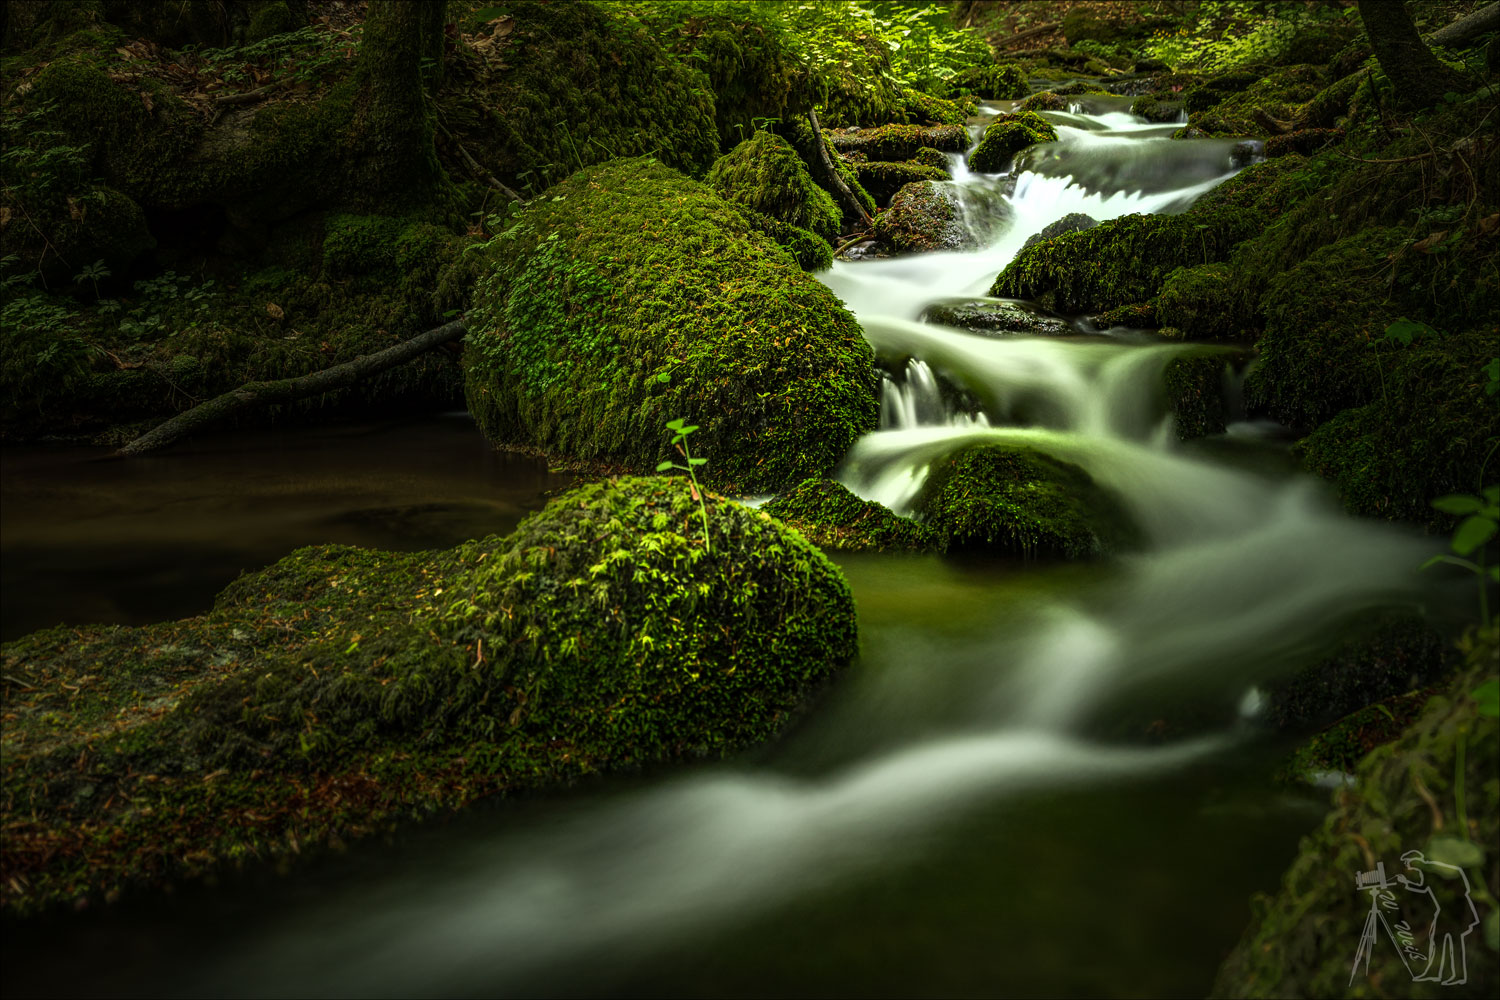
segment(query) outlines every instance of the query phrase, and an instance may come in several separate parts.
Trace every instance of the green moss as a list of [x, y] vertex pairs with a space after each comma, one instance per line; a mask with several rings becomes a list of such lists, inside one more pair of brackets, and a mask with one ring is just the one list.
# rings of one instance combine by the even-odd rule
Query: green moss
[[837, 236], [841, 223], [841, 214], [832, 197], [813, 182], [806, 166], [786, 140], [770, 132], [760, 131], [714, 163], [705, 182], [726, 199], [829, 240]]
[[946, 168], [946, 160], [942, 167], [914, 161], [899, 162], [867, 161], [854, 164], [855, 174], [862, 186], [879, 205], [888, 205], [901, 188], [908, 184], [924, 181], [942, 181], [951, 180], [951, 175]]
[[879, 503], [862, 500], [838, 483], [821, 479], [810, 479], [766, 504], [762, 510], [799, 531], [812, 542], [822, 547], [848, 551], [930, 551], [942, 548], [942, 538], [931, 528], [897, 515]]
[[945, 84], [945, 96], [969, 93], [984, 98], [998, 100], [1016, 100], [1027, 97], [1031, 92], [1025, 72], [1018, 65], [1008, 63], [967, 67], [947, 80]]
[[252, 16], [245, 32], [245, 42], [254, 43], [276, 35], [297, 30], [301, 25], [283, 0], [261, 4]]
[[133, 263], [158, 245], [148, 229], [142, 208], [133, 200], [115, 189], [103, 186], [89, 186], [46, 201], [16, 204], [10, 191], [3, 199], [7, 211], [27, 217], [35, 225], [13, 222], [0, 229], [0, 256], [17, 258], [9, 268], [18, 273], [36, 272], [52, 287], [69, 287], [77, 274], [101, 259], [112, 276], [127, 273]]
[[1182, 102], [1166, 99], [1156, 93], [1139, 96], [1132, 104], [1130, 108], [1131, 113], [1153, 122], [1164, 123], [1178, 122], [1183, 112]]
[[[701, 176], [720, 154], [721, 134], [709, 78], [687, 60], [673, 59], [662, 45], [679, 43], [678, 32], [664, 33], [607, 4], [557, 3], [517, 0], [504, 5], [514, 19], [512, 31], [488, 44], [480, 60], [487, 69], [482, 86], [452, 90], [443, 96], [439, 105], [449, 125], [475, 157], [515, 189], [538, 191], [583, 167], [615, 158], [648, 155], [694, 176]], [[750, 107], [746, 104], [729, 115], [734, 118]], [[722, 124], [733, 131], [734, 122], [727, 119]], [[744, 52], [753, 48], [747, 35]], [[777, 90], [767, 96], [775, 104]]]
[[1173, 416], [1175, 429], [1179, 439], [1186, 441], [1224, 432], [1227, 426], [1224, 387], [1226, 360], [1223, 353], [1217, 351], [1173, 358], [1165, 367], [1163, 378], [1168, 407]]
[[960, 126], [964, 125], [969, 115], [968, 107], [956, 101], [948, 100], [908, 88], [901, 91], [905, 114], [909, 121], [920, 124]]
[[876, 218], [872, 233], [877, 241], [890, 251], [897, 253], [918, 253], [966, 248], [975, 244], [974, 236], [966, 226], [950, 185], [943, 185], [924, 180], [911, 183], [898, 190], [889, 207]]
[[1223, 262], [1179, 268], [1167, 275], [1158, 294], [1150, 304], [1160, 324], [1178, 329], [1190, 340], [1245, 341], [1253, 337], [1252, 318], [1258, 304], [1232, 267]]
[[1017, 110], [1028, 112], [1051, 111], [1065, 111], [1070, 103], [1064, 96], [1049, 90], [1040, 92], [1032, 95], [1018, 105]]
[[1087, 230], [1066, 233], [1022, 250], [1000, 274], [989, 292], [994, 296], [1034, 300], [1063, 313], [1099, 311], [1151, 299], [1174, 270], [1224, 259], [1236, 244], [1258, 231], [1258, 212], [1229, 204], [1200, 204], [1181, 216], [1131, 215], [1107, 221]]
[[748, 225], [768, 237], [787, 251], [804, 271], [813, 272], [830, 268], [833, 262], [833, 249], [828, 241], [808, 230], [793, 226], [774, 218], [745, 208], [743, 213]]
[[490, 272], [477, 291], [465, 356], [469, 404], [484, 432], [494, 440], [529, 444], [564, 455], [652, 468], [668, 454], [664, 422], [682, 416], [703, 426], [693, 442], [709, 460], [709, 481], [740, 492], [771, 492], [832, 467], [860, 434], [874, 426], [878, 408], [872, 355], [853, 319], [824, 286], [801, 272], [791, 257], [751, 227], [741, 209], [663, 165], [641, 159], [616, 161], [578, 174], [521, 215], [520, 224], [490, 247]]
[[[845, 199], [835, 189], [823, 167], [816, 141], [809, 123], [804, 116], [788, 124], [783, 122], [781, 132], [793, 146], [804, 163], [808, 165], [814, 180], [821, 188], [832, 195], [842, 214], [842, 231], [847, 232], [862, 224], [860, 217], [845, 204]], [[875, 202], [859, 183], [851, 164], [843, 158], [831, 141], [827, 130], [823, 134], [823, 150], [836, 173], [868, 213], [873, 216], [877, 210]]]
[[918, 149], [909, 162], [935, 168], [948, 173], [950, 166], [950, 162], [947, 156], [939, 150], [929, 147], [923, 147]]
[[4, 733], [4, 906], [14, 912], [198, 874], [230, 861], [269, 857], [365, 835], [405, 818], [454, 809], [487, 795], [563, 783], [581, 774], [732, 751], [774, 735], [818, 684], [855, 656], [855, 613], [847, 583], [819, 550], [766, 515], [709, 495], [709, 539], [704, 540], [698, 505], [682, 478], [601, 482], [573, 491], [525, 521], [509, 539], [490, 537], [437, 553], [385, 553], [339, 546], [304, 549], [228, 588], [207, 616], [143, 628], [96, 627], [39, 632], [4, 647], [8, 718]]
[[[1388, 874], [1401, 874], [1402, 854], [1420, 849], [1429, 860], [1441, 860], [1451, 837], [1485, 847], [1476, 863], [1463, 865], [1475, 893], [1500, 883], [1500, 855], [1490, 848], [1500, 839], [1500, 782], [1493, 764], [1500, 752], [1500, 721], [1480, 713], [1469, 695], [1494, 669], [1498, 636], [1493, 628], [1466, 642], [1468, 668], [1428, 702], [1420, 717], [1395, 740], [1368, 753], [1357, 765], [1354, 785], [1334, 791], [1329, 815], [1318, 828], [1302, 840], [1296, 857], [1273, 893], [1256, 895], [1251, 901], [1251, 924], [1218, 973], [1211, 995], [1232, 997], [1325, 996], [1386, 996], [1394, 985], [1406, 996], [1434, 998], [1452, 994], [1455, 988], [1436, 982], [1413, 982], [1399, 952], [1389, 947], [1374, 947], [1366, 976], [1363, 966], [1351, 986], [1349, 958], [1370, 912], [1369, 894], [1353, 891], [1351, 873], [1367, 871], [1382, 861]], [[1468, 984], [1460, 988], [1469, 996], [1489, 996], [1500, 983], [1493, 959], [1475, 934], [1469, 938]]]
[[1030, 449], [993, 445], [971, 445], [935, 461], [913, 507], [920, 519], [945, 538], [949, 548], [986, 548], [1028, 556], [1088, 557], [1114, 550], [1126, 535], [1113, 501], [1078, 467], [1052, 459]]
[[1083, 213], [1070, 213], [1045, 226], [1039, 231], [1029, 236], [1023, 245], [1024, 249], [1068, 233], [1090, 229], [1098, 225], [1098, 220]]
[[1013, 155], [1036, 144], [1057, 141], [1057, 133], [1051, 124], [1034, 112], [1024, 111], [998, 117], [986, 127], [976, 148], [969, 154], [968, 163], [973, 171], [985, 173], [998, 173], [1008, 168]]
[[894, 162], [910, 160], [924, 147], [940, 150], [961, 151], [967, 147], [968, 137], [965, 128], [950, 125], [927, 127], [912, 125], [891, 124], [872, 128], [848, 130], [831, 130], [827, 134], [835, 148], [844, 154], [856, 154], [870, 160]]

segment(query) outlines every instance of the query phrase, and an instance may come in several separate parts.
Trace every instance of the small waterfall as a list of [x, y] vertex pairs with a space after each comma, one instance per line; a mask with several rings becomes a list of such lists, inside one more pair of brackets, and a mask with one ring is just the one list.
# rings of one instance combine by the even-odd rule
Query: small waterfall
[[944, 396], [936, 375], [927, 363], [917, 358], [911, 358], [900, 381], [885, 376], [882, 381], [881, 429], [886, 430], [902, 430], [925, 426], [947, 426], [964, 427], [989, 426], [988, 419], [983, 412], [972, 414], [955, 408]]

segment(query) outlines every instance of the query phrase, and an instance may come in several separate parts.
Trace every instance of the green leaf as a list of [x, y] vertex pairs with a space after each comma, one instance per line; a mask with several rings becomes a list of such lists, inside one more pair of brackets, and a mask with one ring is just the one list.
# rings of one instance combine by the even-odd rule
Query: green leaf
[[678, 432], [680, 434], [685, 437], [699, 429], [697, 425], [687, 425], [681, 427], [675, 428]]
[[1486, 945], [1491, 951], [1500, 952], [1500, 909], [1490, 911], [1484, 921], [1483, 932]]
[[668, 422], [666, 425], [667, 429], [677, 432], [681, 432], [685, 422], [683, 419], [679, 418]]
[[1484, 849], [1470, 841], [1457, 837], [1445, 835], [1436, 835], [1430, 839], [1424, 853], [1428, 860], [1461, 868], [1476, 868], [1482, 865], [1484, 860]]
[[1403, 346], [1409, 346], [1413, 341], [1422, 337], [1431, 335], [1436, 332], [1427, 324], [1411, 320], [1405, 317], [1400, 317], [1386, 327], [1384, 332], [1386, 341], [1390, 343], [1397, 343]]
[[1442, 564], [1449, 564], [1461, 567], [1475, 572], [1479, 572], [1479, 567], [1470, 561], [1444, 554], [1433, 556], [1421, 565], [1420, 570], [1425, 570], [1435, 565]]
[[705, 458], [698, 458], [694, 457], [688, 459], [690, 465], [697, 466], [706, 464], [709, 460]]
[[1463, 521], [1454, 533], [1451, 544], [1454, 552], [1460, 555], [1467, 555], [1486, 543], [1496, 535], [1497, 524], [1494, 520], [1475, 514]]
[[1500, 717], [1500, 679], [1491, 678], [1470, 693], [1470, 697], [1478, 704], [1478, 710], [1481, 715], [1492, 718]]
[[1500, 503], [1500, 485], [1492, 485], [1482, 489], [1482, 495], [1485, 500], [1490, 503]]
[[670, 382], [670, 374], [666, 372], [657, 373], [656, 379], [658, 382], [665, 383]]
[[1457, 515], [1476, 513], [1482, 510], [1484, 505], [1480, 498], [1469, 495], [1449, 495], [1434, 499], [1430, 505], [1442, 512]]
[[655, 471], [662, 472], [674, 468], [674, 463], [671, 461], [665, 461], [658, 464]]

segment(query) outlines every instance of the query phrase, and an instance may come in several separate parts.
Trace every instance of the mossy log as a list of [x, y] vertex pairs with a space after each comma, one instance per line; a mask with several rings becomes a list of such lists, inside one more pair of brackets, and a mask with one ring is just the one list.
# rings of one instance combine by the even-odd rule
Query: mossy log
[[289, 402], [346, 387], [365, 378], [408, 361], [439, 346], [461, 339], [467, 331], [464, 320], [455, 320], [377, 353], [363, 356], [346, 363], [294, 379], [252, 382], [193, 407], [124, 445], [115, 454], [120, 457], [128, 457], [159, 449], [207, 427], [221, 422], [248, 408]]

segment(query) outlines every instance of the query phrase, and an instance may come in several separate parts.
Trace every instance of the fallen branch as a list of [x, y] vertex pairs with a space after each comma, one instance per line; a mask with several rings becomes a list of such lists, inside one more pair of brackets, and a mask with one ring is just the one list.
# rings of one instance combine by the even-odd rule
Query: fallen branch
[[288, 80], [282, 79], [247, 91], [224, 95], [215, 96], [212, 100], [215, 107], [232, 106], [257, 102], [285, 84]]
[[340, 365], [293, 379], [248, 383], [196, 406], [170, 419], [123, 446], [115, 454], [120, 457], [139, 455], [165, 446], [253, 406], [284, 403], [345, 387], [379, 372], [396, 366], [465, 335], [467, 326], [460, 318], [374, 354], [365, 355]]
[[845, 242], [835, 249], [833, 255], [836, 259], [845, 251], [855, 244], [868, 240], [870, 237], [869, 233], [862, 231]]
[[1055, 22], [1028, 29], [1010, 36], [1001, 44], [995, 47], [1001, 51], [1006, 51], [1015, 47], [1016, 43], [1041, 35], [1053, 32], [1061, 28], [1063, 22]]
[[476, 161], [445, 125], [439, 122], [439, 128], [447, 139], [451, 141], [470, 172], [479, 180], [488, 184], [492, 187], [513, 200], [525, 205], [527, 201], [514, 191], [502, 183]]
[[824, 169], [848, 207], [852, 208], [866, 229], [873, 225], [872, 218], [840, 176], [829, 157], [821, 128], [818, 121], [815, 110], [808, 110], [808, 120], [812, 130], [815, 144]]

